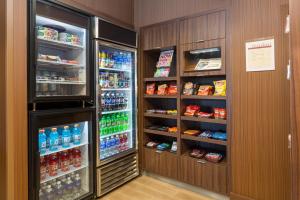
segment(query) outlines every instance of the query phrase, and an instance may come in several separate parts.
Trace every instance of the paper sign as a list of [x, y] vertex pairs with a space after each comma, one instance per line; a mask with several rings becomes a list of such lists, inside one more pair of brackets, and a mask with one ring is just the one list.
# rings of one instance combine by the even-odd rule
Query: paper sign
[[275, 43], [274, 39], [267, 39], [265, 40], [261, 40], [249, 42], [246, 43], [246, 71], [250, 72], [253, 71], [266, 71], [275, 70]]

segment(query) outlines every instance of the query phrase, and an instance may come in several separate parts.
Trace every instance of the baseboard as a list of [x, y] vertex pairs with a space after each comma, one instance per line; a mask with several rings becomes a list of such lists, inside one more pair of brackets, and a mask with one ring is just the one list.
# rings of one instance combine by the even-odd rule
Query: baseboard
[[206, 196], [215, 200], [229, 200], [229, 197], [225, 196], [221, 194], [215, 193], [211, 191], [206, 190], [202, 188], [191, 185], [175, 180], [163, 177], [149, 172], [144, 171], [143, 174], [144, 175], [151, 177], [152, 177], [159, 180], [184, 189], [197, 193], [201, 195]]
[[230, 200], [255, 200], [252, 198], [248, 197], [237, 194], [231, 192], [230, 195]]

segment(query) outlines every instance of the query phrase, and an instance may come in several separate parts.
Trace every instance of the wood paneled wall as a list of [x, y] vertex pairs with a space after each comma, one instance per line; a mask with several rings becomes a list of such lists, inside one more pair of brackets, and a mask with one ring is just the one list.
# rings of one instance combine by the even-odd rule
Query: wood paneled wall
[[0, 98], [0, 150], [0, 197], [4, 199], [6, 199], [6, 143], [5, 124], [5, 72], [5, 28], [6, 16], [5, 1], [0, 1]]
[[205, 11], [223, 8], [227, 7], [230, 3], [230, 0], [135, 0], [134, 4], [135, 18], [135, 26], [136, 28], [145, 26], [181, 17], [199, 13]]
[[300, 7], [300, 0], [290, 0], [291, 29], [291, 50], [292, 60], [291, 60], [293, 72], [292, 73], [292, 100], [291, 98], [292, 103], [291, 114], [293, 127], [292, 125], [292, 172], [293, 178], [292, 182], [293, 196], [293, 200], [297, 200], [300, 199], [300, 146], [299, 148], [300, 142], [300, 84], [300, 11], [299, 13]]
[[99, 16], [118, 24], [124, 26], [131, 28], [133, 28], [134, 22], [134, 4], [133, 0], [57, 0], [63, 3], [65, 3], [78, 8], [94, 15]]
[[6, 0], [6, 27], [6, 57], [5, 74], [6, 80], [5, 84], [6, 90], [5, 98], [6, 114], [6, 173], [7, 178], [6, 182], [7, 190], [7, 200], [26, 200], [28, 191], [28, 183], [27, 140], [27, 58], [27, 0]]
[[[289, 109], [289, 82], [286, 78], [286, 68], [288, 61], [288, 42], [287, 37], [284, 33], [284, 20], [288, 11], [288, 0], [232, 0], [232, 6], [230, 20], [230, 32], [231, 42], [230, 47], [232, 74], [232, 141], [231, 150], [232, 166], [231, 170], [232, 176], [232, 193], [235, 200], [246, 199], [245, 197], [255, 200], [290, 200], [290, 177], [288, 141], [288, 135], [290, 130]], [[275, 36], [276, 60], [276, 71], [262, 72], [246, 72], [245, 65], [245, 41], [260, 38], [270, 37]]]

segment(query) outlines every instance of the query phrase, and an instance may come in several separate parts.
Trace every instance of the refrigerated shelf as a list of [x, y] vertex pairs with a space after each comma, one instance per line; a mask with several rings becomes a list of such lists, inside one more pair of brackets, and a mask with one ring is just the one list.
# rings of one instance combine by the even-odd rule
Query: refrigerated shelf
[[[58, 67], [68, 67], [68, 69], [74, 68], [75, 69], [80, 69], [85, 67], [85, 66], [78, 64], [74, 64], [59, 62], [45, 60], [39, 59], [37, 61], [38, 66], [45, 66]], [[66, 68], [62, 68], [64, 69]]]
[[50, 45], [54, 47], [62, 48], [75, 49], [84, 49], [84, 46], [80, 45], [73, 44], [64, 42], [57, 40], [51, 40], [39, 37], [37, 37], [37, 42], [41, 45]]
[[84, 85], [87, 83], [83, 81], [69, 81], [53, 80], [36, 80], [36, 83], [43, 84], [43, 83], [50, 84], [58, 84], [73, 85]]
[[102, 91], [129, 91], [132, 89], [130, 88], [101, 88]]
[[81, 170], [88, 167], [88, 165], [86, 164], [84, 165], [83, 165], [80, 167], [76, 168], [72, 166], [70, 166], [70, 170], [66, 172], [62, 172], [61, 170], [58, 170], [58, 174], [55, 176], [51, 176], [47, 175], [46, 179], [42, 181], [41, 182], [41, 183], [45, 183], [58, 178], [71, 173], [74, 172]]
[[101, 139], [112, 136], [124, 134], [132, 131], [130, 130], [125, 130], [127, 131], [123, 131], [119, 132], [106, 135], [104, 135], [100, 136], [100, 140]]
[[53, 151], [49, 151], [51, 150], [47, 149], [46, 153], [42, 154], [40, 154], [40, 156], [44, 156], [52, 154], [63, 151], [71, 149], [78, 147], [82, 147], [83, 146], [88, 145], [88, 142], [84, 142], [78, 145], [71, 144], [70, 147], [64, 148], [61, 146], [57, 149], [59, 150]]
[[121, 110], [108, 111], [100, 112], [104, 115], [105, 114], [110, 114], [124, 112], [128, 112], [132, 110], [130, 109], [125, 109]]
[[125, 69], [121, 69], [109, 68], [105, 68], [99, 67], [99, 70], [113, 71], [120, 72], [131, 72], [131, 70]]

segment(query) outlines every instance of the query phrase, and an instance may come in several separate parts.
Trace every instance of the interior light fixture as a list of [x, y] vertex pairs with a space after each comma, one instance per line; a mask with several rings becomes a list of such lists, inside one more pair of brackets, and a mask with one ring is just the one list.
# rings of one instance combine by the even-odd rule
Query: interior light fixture
[[204, 49], [194, 50], [190, 51], [190, 54], [200, 54], [207, 53], [218, 52], [222, 49], [218, 48], [206, 48], [208, 49]]

